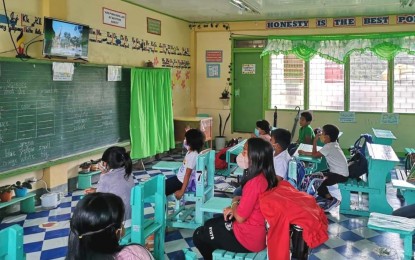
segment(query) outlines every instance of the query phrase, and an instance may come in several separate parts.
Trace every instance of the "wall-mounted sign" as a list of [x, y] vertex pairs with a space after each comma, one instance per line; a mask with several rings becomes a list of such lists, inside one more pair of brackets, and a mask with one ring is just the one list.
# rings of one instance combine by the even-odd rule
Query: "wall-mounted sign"
[[415, 15], [397, 15], [397, 24], [411, 24], [415, 23]]
[[333, 19], [333, 26], [336, 27], [345, 27], [356, 26], [356, 18], [352, 17], [354, 18], [337, 18]]
[[242, 67], [242, 74], [255, 74], [256, 70], [255, 64], [243, 64]]
[[294, 28], [308, 28], [309, 26], [309, 20], [278, 20], [276, 21], [267, 21], [266, 24], [266, 29], [275, 29]]
[[380, 16], [378, 17], [363, 17], [363, 26], [370, 25], [382, 25], [389, 24], [389, 16]]
[[126, 14], [121, 12], [115, 11], [107, 8], [103, 8], [103, 23], [109, 25], [124, 28], [126, 28]]
[[161, 21], [159, 20], [147, 17], [147, 32], [152, 34], [161, 35]]
[[107, 80], [110, 81], [121, 81], [122, 79], [122, 66], [114, 66], [108, 65], [107, 74]]
[[325, 18], [321, 19], [316, 19], [316, 27], [327, 27], [327, 19]]
[[220, 78], [220, 64], [207, 64], [206, 67], [207, 78]]
[[355, 123], [356, 121], [355, 116], [355, 112], [346, 112], [344, 111], [339, 113], [339, 121], [342, 123]]
[[223, 51], [219, 50], [206, 50], [206, 62], [222, 62], [223, 58]]
[[381, 116], [381, 124], [391, 124], [395, 125], [399, 124], [399, 114], [391, 113], [382, 113]]

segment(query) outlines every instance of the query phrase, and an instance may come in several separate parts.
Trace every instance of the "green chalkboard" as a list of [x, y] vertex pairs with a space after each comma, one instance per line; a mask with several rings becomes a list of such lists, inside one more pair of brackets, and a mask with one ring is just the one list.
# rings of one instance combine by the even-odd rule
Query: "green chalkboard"
[[75, 67], [72, 81], [52, 81], [52, 63], [33, 63], [0, 61], [0, 174], [7, 171], [72, 155], [129, 139], [130, 89], [130, 69], [123, 69], [121, 82], [107, 82], [107, 67], [79, 66]]

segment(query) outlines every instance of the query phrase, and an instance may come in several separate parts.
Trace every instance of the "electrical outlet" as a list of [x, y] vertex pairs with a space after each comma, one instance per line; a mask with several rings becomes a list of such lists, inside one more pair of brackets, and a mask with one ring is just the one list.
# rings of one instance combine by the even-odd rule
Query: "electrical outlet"
[[29, 177], [31, 178], [26, 178], [25, 181], [28, 182], [37, 182], [37, 179], [34, 177]]

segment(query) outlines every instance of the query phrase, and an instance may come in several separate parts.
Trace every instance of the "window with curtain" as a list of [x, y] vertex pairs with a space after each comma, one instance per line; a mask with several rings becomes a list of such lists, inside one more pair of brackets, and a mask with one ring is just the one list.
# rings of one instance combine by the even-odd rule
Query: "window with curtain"
[[350, 111], [382, 112], [387, 112], [387, 81], [388, 61], [379, 59], [376, 55], [371, 52], [365, 52], [363, 53], [354, 53], [350, 55]]
[[310, 60], [309, 79], [309, 109], [314, 110], [344, 111], [344, 65], [335, 63], [335, 62], [316, 56]]
[[395, 57], [394, 62], [394, 101], [393, 105], [395, 113], [415, 113], [415, 56], [404, 53], [400, 53]]
[[287, 55], [279, 54], [281, 55], [271, 55], [270, 60], [270, 73], [271, 81], [270, 79], [271, 89], [271, 108], [277, 107], [283, 109], [293, 109], [297, 106], [303, 107], [304, 103], [304, 61], [291, 54]]

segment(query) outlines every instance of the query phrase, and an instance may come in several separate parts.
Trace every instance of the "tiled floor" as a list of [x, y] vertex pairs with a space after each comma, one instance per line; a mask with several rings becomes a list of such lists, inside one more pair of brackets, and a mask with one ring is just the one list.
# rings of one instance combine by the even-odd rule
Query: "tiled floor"
[[[312, 250], [309, 259], [333, 259], [337, 260], [344, 259], [401, 259], [403, 254], [403, 243], [398, 234], [384, 233], [367, 229], [367, 218], [338, 214], [338, 208], [334, 208], [327, 216], [329, 220], [329, 241], [317, 248]], [[69, 221], [71, 213], [80, 198], [82, 191], [77, 191], [67, 195], [56, 209], [46, 210], [39, 208], [37, 213], [16, 215], [3, 219], [0, 225], [0, 229], [16, 224], [22, 225], [24, 229], [24, 250], [28, 260], [43, 259], [64, 259], [67, 251], [67, 238], [69, 231]], [[193, 230], [183, 229], [169, 230], [166, 234], [165, 259], [184, 259], [182, 248], [188, 248], [198, 253], [193, 244], [192, 238]], [[133, 176], [137, 182], [161, 173], [159, 170], [135, 171]], [[396, 191], [388, 183], [388, 201], [394, 209], [400, 207], [400, 202], [396, 196]], [[227, 190], [230, 182], [236, 179], [230, 178], [216, 177], [217, 190]], [[41, 223], [57, 221], [56, 227], [46, 229], [38, 227]], [[367, 198], [363, 197], [359, 206], [367, 207]], [[332, 191], [338, 198], [339, 194], [334, 186]], [[351, 202], [357, 206], [357, 197]], [[180, 156], [169, 159], [180, 160]], [[172, 172], [161, 172], [170, 176]], [[146, 165], [146, 169], [150, 169], [151, 165]]]

